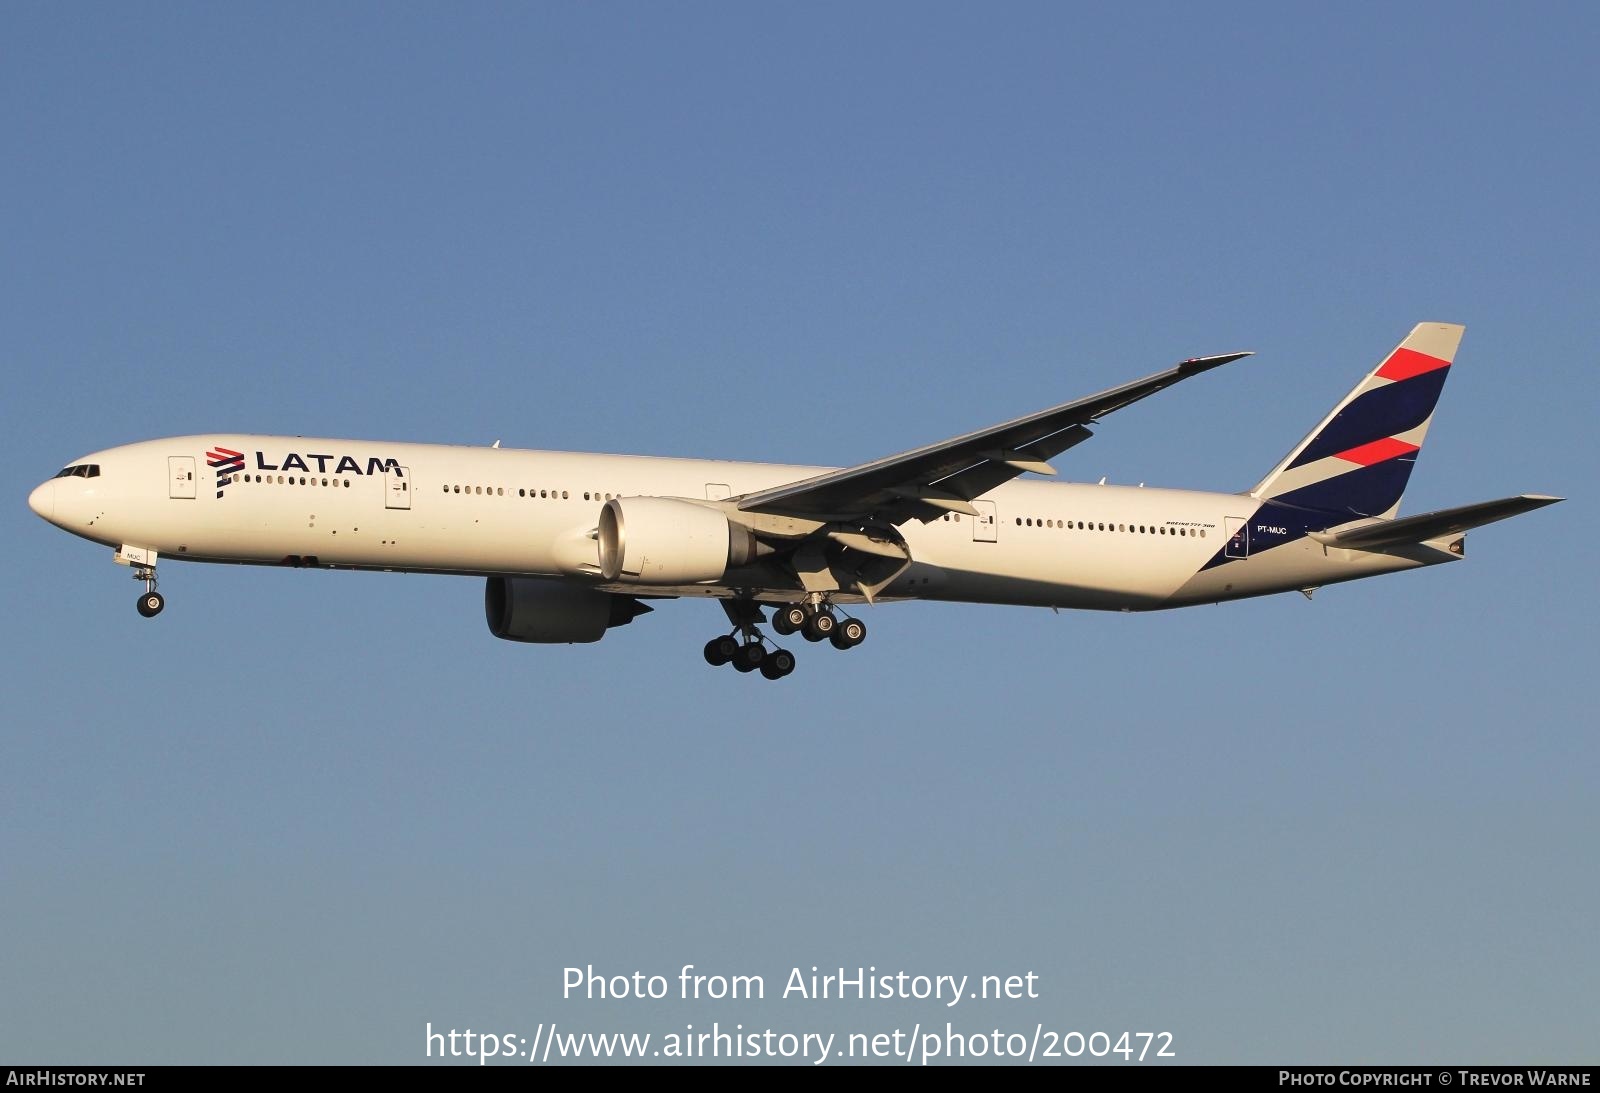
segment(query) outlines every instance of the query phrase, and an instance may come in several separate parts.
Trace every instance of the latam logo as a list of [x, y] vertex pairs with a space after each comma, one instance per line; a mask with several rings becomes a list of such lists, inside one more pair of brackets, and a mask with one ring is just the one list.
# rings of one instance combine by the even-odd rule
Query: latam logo
[[223, 497], [225, 487], [232, 482], [232, 476], [243, 471], [245, 464], [244, 453], [217, 446], [206, 452], [207, 464], [216, 471], [216, 495], [219, 499]]
[[[254, 470], [278, 472], [283, 471], [325, 474], [346, 474], [366, 476], [378, 476], [386, 474], [403, 477], [405, 472], [396, 458], [369, 457], [364, 460], [348, 455], [290, 452], [271, 460], [267, 460], [264, 451], [254, 452]], [[226, 487], [234, 481], [234, 476], [245, 473], [247, 462], [245, 454], [217, 445], [206, 453], [207, 464], [216, 471], [217, 498], [222, 498]]]
[[336, 463], [330, 470], [334, 474], [380, 475], [387, 472], [400, 476], [404, 473], [397, 459], [373, 457], [367, 459], [364, 470], [360, 461], [348, 455], [343, 455], [308, 453], [304, 454], [290, 452], [283, 456], [281, 464], [269, 462], [262, 451], [256, 451], [255, 456], [255, 469], [266, 471], [299, 471], [310, 473], [313, 469], [307, 461], [315, 462], [316, 473], [330, 473], [329, 463]]

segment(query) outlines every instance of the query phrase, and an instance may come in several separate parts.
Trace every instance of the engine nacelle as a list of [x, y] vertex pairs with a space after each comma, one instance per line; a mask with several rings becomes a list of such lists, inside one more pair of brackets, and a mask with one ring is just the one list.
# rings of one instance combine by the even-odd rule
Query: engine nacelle
[[586, 643], [598, 641], [608, 628], [627, 624], [638, 615], [651, 611], [650, 607], [629, 596], [613, 594], [549, 579], [533, 578], [488, 577], [485, 589], [485, 613], [490, 632], [498, 638], [530, 643]]
[[629, 497], [610, 500], [601, 511], [598, 530], [601, 575], [605, 580], [658, 585], [689, 584], [720, 579], [730, 568], [748, 564], [758, 553], [757, 541], [750, 529], [731, 522], [722, 510], [680, 499], [652, 497]]

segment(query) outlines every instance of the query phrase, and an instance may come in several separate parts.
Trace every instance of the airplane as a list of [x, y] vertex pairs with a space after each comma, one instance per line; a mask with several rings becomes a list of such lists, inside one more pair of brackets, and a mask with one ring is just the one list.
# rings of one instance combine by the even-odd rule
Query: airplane
[[777, 680], [795, 670], [795, 656], [762, 631], [805, 639], [848, 650], [864, 641], [867, 626], [847, 606], [921, 600], [1142, 612], [1295, 591], [1461, 559], [1467, 530], [1563, 500], [1531, 493], [1399, 518], [1398, 507], [1465, 328], [1452, 324], [1420, 324], [1251, 490], [1229, 493], [1041, 481], [1057, 473], [1050, 461], [1092, 436], [1090, 427], [1116, 410], [1251, 353], [1199, 357], [1094, 395], [933, 444], [844, 469], [675, 458], [259, 435], [206, 434], [134, 443], [82, 456], [30, 493], [32, 511], [66, 531], [104, 546], [146, 586], [136, 606], [148, 618], [164, 609], [156, 578], [158, 559], [484, 577], [487, 628], [498, 638], [531, 643], [588, 643], [652, 610], [649, 600], [701, 597], [719, 600], [731, 627], [704, 645], [704, 660]]

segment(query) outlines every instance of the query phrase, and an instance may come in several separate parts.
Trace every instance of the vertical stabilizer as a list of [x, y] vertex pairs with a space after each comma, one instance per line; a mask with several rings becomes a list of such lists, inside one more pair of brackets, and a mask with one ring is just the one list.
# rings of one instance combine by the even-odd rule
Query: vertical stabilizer
[[1346, 517], [1393, 518], [1432, 419], [1434, 410], [1465, 327], [1455, 324], [1425, 323], [1417, 325], [1403, 342], [1369, 374], [1250, 493], [1256, 498]]

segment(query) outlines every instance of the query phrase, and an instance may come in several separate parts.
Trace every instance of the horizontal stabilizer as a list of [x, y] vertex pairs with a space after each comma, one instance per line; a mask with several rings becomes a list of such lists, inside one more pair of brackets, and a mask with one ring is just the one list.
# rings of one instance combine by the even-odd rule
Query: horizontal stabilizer
[[1431, 512], [1396, 520], [1370, 523], [1336, 532], [1313, 532], [1310, 537], [1327, 545], [1355, 549], [1375, 550], [1396, 545], [1418, 543], [1467, 530], [1511, 517], [1558, 502], [1564, 498], [1545, 495], [1522, 495]]

